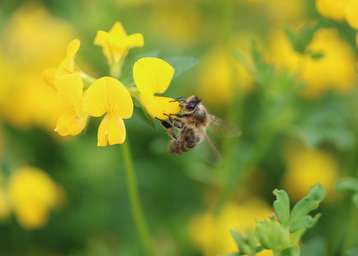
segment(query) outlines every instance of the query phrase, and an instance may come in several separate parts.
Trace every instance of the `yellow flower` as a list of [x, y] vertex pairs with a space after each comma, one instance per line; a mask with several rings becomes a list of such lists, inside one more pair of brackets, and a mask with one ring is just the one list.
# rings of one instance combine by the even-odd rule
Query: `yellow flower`
[[[190, 235], [194, 242], [204, 255], [208, 256], [223, 255], [234, 252], [237, 250], [236, 244], [230, 235], [230, 230], [234, 229], [241, 233], [255, 228], [255, 224], [257, 220], [269, 217], [271, 210], [266, 204], [261, 201], [253, 199], [253, 200], [238, 204], [232, 202], [225, 205], [221, 212], [218, 214], [211, 212], [206, 212], [195, 217], [192, 221], [190, 227]], [[272, 255], [271, 251], [266, 250], [259, 254], [261, 256]]]
[[44, 6], [31, 1], [32, 2], [26, 1], [24, 5], [20, 6], [16, 11], [5, 28], [3, 42], [6, 46], [9, 56], [16, 59], [16, 63], [24, 66], [24, 68], [35, 70], [41, 70], [47, 66], [54, 65], [61, 57], [68, 41], [73, 35], [72, 27], [67, 23], [50, 15]]
[[345, 18], [345, 11], [347, 4], [349, 0], [316, 0], [316, 7], [319, 13], [323, 16], [339, 21], [343, 21]]
[[330, 90], [334, 90], [341, 93], [346, 93], [350, 91], [354, 88], [355, 72], [354, 68], [355, 60], [353, 51], [347, 43], [341, 39], [336, 31], [332, 29], [320, 29], [315, 35], [312, 41], [308, 47], [310, 51], [324, 54], [321, 58], [315, 59], [309, 56], [299, 54], [294, 51], [286, 36], [282, 33], [274, 34], [272, 43], [272, 47], [270, 51], [271, 55], [271, 61], [280, 67], [294, 72], [303, 80], [305, 85], [302, 93], [305, 97], [312, 98], [319, 96]]
[[121, 65], [121, 64], [126, 56], [129, 49], [137, 47], [143, 47], [144, 43], [143, 35], [138, 33], [133, 34], [128, 36], [120, 22], [116, 22], [112, 27], [109, 32], [102, 31], [98, 31], [94, 41], [95, 45], [102, 46], [103, 53], [106, 57], [109, 65], [111, 66], [117, 63], [117, 64]]
[[247, 92], [252, 89], [252, 78], [246, 67], [244, 66], [238, 61], [233, 58], [228, 49], [221, 46], [210, 51], [203, 59], [199, 73], [199, 93], [209, 104], [226, 105], [231, 103], [239, 91]]
[[284, 181], [285, 186], [292, 197], [297, 200], [306, 195], [310, 188], [317, 183], [320, 183], [327, 191], [327, 198], [332, 199], [334, 198], [335, 184], [339, 175], [337, 164], [333, 157], [329, 154], [323, 151], [312, 149], [299, 148], [289, 151], [287, 159], [287, 172]]
[[168, 114], [174, 114], [180, 111], [179, 103], [173, 102], [172, 98], [157, 96], [155, 95], [164, 93], [167, 89], [174, 75], [175, 70], [170, 64], [161, 59], [152, 57], [144, 57], [135, 62], [133, 69], [133, 75], [135, 83], [139, 93], [139, 100], [149, 114], [152, 118], [166, 119]]
[[126, 136], [126, 131], [123, 119], [127, 119], [131, 117], [133, 112], [133, 103], [129, 92], [125, 86], [119, 81], [111, 77], [102, 77], [94, 82], [86, 91], [84, 97], [85, 110], [90, 116], [97, 117], [105, 115], [100, 124], [98, 131], [98, 146], [104, 146], [124, 143]]
[[356, 29], [358, 29], [358, 0], [349, 0], [349, 1], [345, 9], [345, 17], [350, 26]]
[[87, 121], [87, 117], [84, 113], [82, 104], [83, 92], [83, 87], [84, 87], [80, 72], [77, 68], [75, 62], [75, 58], [80, 46], [80, 42], [78, 39], [74, 39], [69, 43], [65, 57], [57, 67], [48, 69], [44, 72], [43, 77], [47, 84], [54, 88], [57, 93], [60, 104], [60, 115], [57, 121], [55, 131], [62, 136], [74, 136], [80, 133], [85, 128]]
[[24, 167], [17, 170], [14, 170], [10, 177], [9, 184], [9, 197], [12, 208], [20, 224], [27, 229], [33, 229], [41, 227], [47, 222], [50, 210], [60, 205], [63, 195], [62, 189], [43, 171], [39, 169], [31, 167]]
[[[172, 47], [187, 47], [197, 43], [201, 40], [197, 40], [198, 36], [202, 33], [203, 29], [201, 25], [201, 18], [200, 11], [191, 2], [183, 1], [161, 1], [160, 3], [156, 2], [153, 2], [153, 10], [148, 25], [153, 32], [157, 34], [160, 40], [164, 40]], [[164, 33], [165, 37], [162, 36]]]
[[68, 45], [66, 54], [64, 58], [59, 65], [55, 68], [50, 68], [44, 71], [43, 77], [46, 83], [55, 89], [57, 89], [56, 86], [56, 79], [62, 76], [63, 75], [75, 73], [77, 71], [75, 63], [75, 58], [77, 54], [80, 47], [80, 40], [76, 39], [73, 39]]
[[80, 73], [72, 73], [74, 74], [63, 75], [57, 78], [55, 84], [57, 89], [57, 93], [61, 104], [61, 113], [57, 121], [55, 131], [62, 136], [74, 136], [78, 134], [85, 128], [87, 121], [87, 115], [83, 111], [83, 82]]

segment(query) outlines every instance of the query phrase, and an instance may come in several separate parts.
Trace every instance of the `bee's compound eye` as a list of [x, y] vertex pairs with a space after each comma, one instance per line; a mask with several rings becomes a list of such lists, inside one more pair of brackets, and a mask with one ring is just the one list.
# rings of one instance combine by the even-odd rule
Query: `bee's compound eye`
[[190, 111], [194, 110], [197, 104], [197, 102], [194, 102], [193, 101], [189, 102], [186, 106], [186, 108]]

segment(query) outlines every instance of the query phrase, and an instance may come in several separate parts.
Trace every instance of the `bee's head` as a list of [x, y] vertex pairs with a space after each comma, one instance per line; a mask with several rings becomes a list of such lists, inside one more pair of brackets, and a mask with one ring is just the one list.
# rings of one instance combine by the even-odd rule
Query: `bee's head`
[[182, 110], [186, 112], [190, 112], [195, 111], [198, 106], [201, 102], [201, 99], [196, 96], [189, 96], [182, 105]]

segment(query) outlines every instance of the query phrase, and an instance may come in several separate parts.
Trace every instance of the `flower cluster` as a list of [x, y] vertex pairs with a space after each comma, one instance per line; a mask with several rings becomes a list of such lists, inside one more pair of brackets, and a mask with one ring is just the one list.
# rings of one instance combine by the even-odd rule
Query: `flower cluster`
[[1, 176], [0, 183], [0, 219], [5, 220], [12, 211], [21, 225], [22, 226], [27, 229], [35, 229], [41, 227], [46, 224], [50, 211], [51, 210], [61, 205], [63, 198], [63, 193], [62, 188], [57, 185], [45, 172], [40, 169], [31, 167], [23, 167], [12, 171], [6, 183], [5, 178]]
[[[124, 143], [126, 136], [126, 131], [123, 119], [132, 118], [134, 105], [129, 88], [119, 80], [123, 63], [130, 49], [136, 47], [142, 47], [144, 43], [143, 36], [139, 34], [128, 35], [121, 24], [116, 22], [109, 32], [99, 31], [94, 41], [95, 45], [102, 47], [103, 53], [107, 60], [110, 70], [110, 76], [94, 79], [85, 73], [76, 65], [75, 58], [80, 46], [80, 42], [77, 38], [70, 42], [64, 59], [57, 67], [48, 69], [44, 73], [44, 79], [50, 87], [56, 91], [61, 107], [61, 113], [58, 118], [55, 130], [60, 136], [75, 136], [82, 132], [86, 126], [88, 117], [103, 117], [98, 129], [98, 146], [104, 146]], [[164, 93], [169, 86], [175, 72], [173, 67], [162, 59], [151, 57], [145, 57], [136, 61], [133, 68], [133, 77], [136, 87], [130, 89], [133, 94], [152, 118], [165, 119], [167, 115], [179, 112], [179, 104], [171, 98], [155, 95]], [[90, 79], [89, 86], [85, 83]]]
[[302, 147], [296, 147], [288, 149], [287, 158], [287, 172], [284, 179], [285, 186], [295, 200], [297, 200], [305, 195], [314, 184], [319, 183], [327, 190], [327, 199], [333, 199], [335, 194], [335, 185], [339, 177], [340, 170], [334, 158], [327, 152], [317, 149], [310, 149]]
[[[344, 94], [350, 92], [354, 88], [355, 76], [355, 72], [354, 68], [355, 62], [354, 52], [350, 47], [339, 35], [335, 29], [320, 29], [315, 34], [312, 40], [307, 47], [308, 51], [322, 54], [321, 58], [315, 59], [308, 55], [299, 53], [294, 50], [288, 39], [282, 32], [274, 33], [271, 41], [269, 54], [269, 60], [281, 69], [292, 71], [297, 75], [304, 84], [302, 95], [307, 98], [316, 98], [331, 90]], [[335, 73], [330, 71], [335, 69]]]

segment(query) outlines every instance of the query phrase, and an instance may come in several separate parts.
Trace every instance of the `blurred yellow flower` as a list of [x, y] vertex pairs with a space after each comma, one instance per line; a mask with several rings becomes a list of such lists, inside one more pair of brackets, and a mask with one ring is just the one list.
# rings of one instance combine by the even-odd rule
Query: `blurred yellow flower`
[[287, 24], [295, 24], [299, 23], [303, 20], [305, 16], [305, 12], [306, 4], [303, 0], [292, 0], [288, 1], [276, 0], [271, 0], [269, 1], [263, 1], [263, 6], [265, 9], [265, 13], [269, 16], [270, 20], [274, 22], [276, 26], [287, 26]]
[[356, 29], [358, 29], [358, 0], [349, 0], [345, 9], [345, 17], [350, 26]]
[[144, 43], [143, 35], [138, 33], [133, 34], [128, 36], [120, 22], [116, 22], [112, 27], [109, 32], [102, 31], [98, 31], [94, 41], [95, 45], [101, 46], [104, 54], [107, 59], [109, 66], [117, 65], [121, 66], [123, 61], [127, 54], [129, 49], [137, 47], [143, 47]]
[[55, 64], [61, 57], [68, 41], [72, 37], [73, 33], [71, 26], [65, 22], [50, 15], [46, 9], [42, 6], [33, 2], [30, 4], [26, 4], [17, 9], [7, 25], [5, 30], [3, 42], [6, 46], [10, 58], [15, 58], [17, 63], [33, 70], [41, 70], [45, 67]]
[[91, 116], [98, 117], [105, 115], [100, 124], [98, 131], [98, 146], [104, 146], [124, 143], [126, 136], [126, 131], [123, 119], [127, 119], [131, 117], [133, 112], [133, 103], [129, 92], [125, 86], [119, 81], [111, 77], [103, 77], [96, 80], [86, 91], [84, 97], [84, 104], [86, 112]]
[[[220, 213], [216, 214], [212, 212], [206, 212], [195, 217], [190, 224], [190, 235], [193, 241], [196, 245], [206, 256], [225, 255], [236, 251], [237, 249], [236, 245], [230, 234], [230, 230], [234, 229], [240, 232], [245, 232], [251, 229], [255, 228], [255, 224], [258, 219], [268, 218], [271, 213], [270, 209], [264, 202], [254, 199], [239, 204], [235, 203], [229, 203], [222, 209]], [[266, 250], [257, 255], [261, 256], [272, 255], [271, 251]]]
[[10, 177], [8, 186], [9, 192], [9, 199], [11, 203], [11, 206], [20, 224], [27, 229], [36, 229], [46, 224], [50, 211], [51, 210], [60, 205], [63, 198], [63, 191], [45, 172], [39, 169], [31, 167], [24, 167], [13, 171]]
[[27, 4], [17, 9], [7, 24], [2, 34], [1, 46], [7, 50], [0, 55], [0, 75], [2, 79], [2, 83], [0, 87], [0, 111], [2, 116], [13, 125], [18, 127], [25, 128], [36, 125], [48, 129], [52, 130], [55, 125], [59, 107], [56, 94], [42, 82], [40, 75], [44, 68], [54, 65], [60, 60], [67, 43], [72, 36], [72, 29], [68, 24], [51, 16], [44, 7], [34, 4]]
[[234, 59], [228, 50], [222, 47], [219, 47], [212, 50], [203, 58], [199, 72], [199, 90], [198, 94], [209, 104], [225, 105], [230, 104], [240, 90], [246, 92], [252, 89], [252, 78], [246, 67], [241, 64], [238, 60]]
[[13, 63], [8, 60], [2, 52], [0, 52], [0, 75], [1, 79], [0, 92], [0, 115], [3, 114], [4, 110], [4, 105], [6, 105], [9, 95], [13, 89], [15, 85], [14, 81], [13, 81], [16, 74], [17, 69], [14, 67]]
[[319, 13], [323, 16], [339, 21], [343, 21], [345, 18], [345, 11], [347, 3], [351, 0], [316, 0], [316, 7]]
[[14, 78], [16, 83], [9, 93], [2, 109], [4, 117], [14, 125], [18, 127], [25, 128], [36, 125], [44, 128], [53, 130], [56, 123], [56, 116], [58, 115], [59, 105], [55, 91], [44, 84], [39, 73], [29, 72], [23, 71], [20, 77]]
[[[150, 31], [154, 31], [158, 36], [156, 36], [162, 40], [169, 41], [169, 45], [176, 47], [187, 47], [199, 42], [198, 38], [204, 27], [205, 26], [201, 26], [201, 16], [199, 11], [191, 1], [161, 1], [159, 4], [158, 1], [153, 1], [151, 6], [153, 11], [148, 24]], [[165, 37], [161, 36], [165, 34]]]
[[354, 71], [355, 60], [353, 51], [347, 43], [341, 39], [336, 31], [332, 29], [322, 29], [317, 31], [313, 39], [308, 48], [309, 51], [322, 54], [321, 58], [315, 59], [307, 55], [302, 55], [294, 51], [286, 36], [282, 33], [275, 33], [271, 44], [270, 57], [272, 62], [280, 67], [295, 72], [301, 78], [305, 85], [303, 95], [307, 97], [316, 97], [321, 95], [328, 90], [334, 90], [341, 93], [346, 93], [352, 90], [354, 86], [355, 76], [355, 69]]
[[335, 184], [339, 176], [339, 172], [337, 164], [334, 158], [329, 154], [323, 151], [315, 149], [297, 148], [289, 150], [287, 157], [287, 172], [284, 181], [285, 186], [292, 197], [297, 200], [306, 195], [310, 188], [317, 183], [319, 183], [327, 190], [327, 198], [330, 199], [334, 198], [335, 192]]
[[133, 76], [135, 84], [139, 93], [139, 100], [151, 117], [161, 119], [166, 119], [167, 115], [174, 114], [180, 111], [179, 104], [171, 98], [158, 96], [155, 94], [162, 94], [167, 90], [174, 75], [175, 71], [173, 67], [168, 63], [161, 59], [152, 57], [144, 57], [135, 62], [133, 69]]

